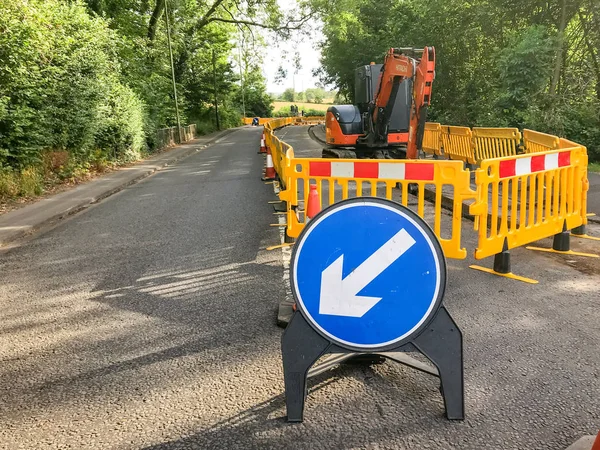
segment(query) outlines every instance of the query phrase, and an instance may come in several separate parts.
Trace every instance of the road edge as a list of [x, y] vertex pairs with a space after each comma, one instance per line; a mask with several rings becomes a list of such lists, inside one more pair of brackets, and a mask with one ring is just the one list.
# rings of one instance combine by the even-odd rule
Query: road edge
[[[176, 153], [177, 147], [175, 147], [168, 153], [173, 153], [171, 158], [167, 158], [162, 161], [156, 161], [154, 166], [138, 174], [132, 178], [126, 179], [120, 184], [90, 198], [86, 198], [74, 206], [68, 207], [55, 214], [44, 218], [26, 228], [16, 230], [0, 241], [0, 251], [4, 251], [19, 245], [22, 240], [29, 238], [46, 228], [53, 226], [64, 219], [80, 212], [92, 205], [96, 204], [133, 185], [149, 177], [164, 168], [172, 165], [190, 156], [195, 153], [212, 145], [222, 138], [242, 128], [243, 127], [235, 127], [217, 133], [214, 137], [198, 146]], [[138, 162], [140, 164], [153, 164], [152, 157]], [[164, 157], [165, 153], [154, 156], [157, 160]], [[101, 181], [104, 177], [99, 177], [91, 182]], [[193, 144], [193, 140], [183, 144], [181, 145]]]

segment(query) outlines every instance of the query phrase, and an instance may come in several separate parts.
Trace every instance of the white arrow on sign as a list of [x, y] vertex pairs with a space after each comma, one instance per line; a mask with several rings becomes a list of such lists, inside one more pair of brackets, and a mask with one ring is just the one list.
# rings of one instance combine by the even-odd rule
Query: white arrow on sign
[[343, 265], [343, 254], [322, 272], [320, 298], [319, 313], [325, 315], [332, 315], [352, 317], [361, 317], [378, 303], [382, 298], [360, 296], [356, 295], [361, 291], [404, 253], [414, 245], [416, 241], [412, 237], [406, 230], [402, 229], [377, 250], [344, 279], [342, 279]]

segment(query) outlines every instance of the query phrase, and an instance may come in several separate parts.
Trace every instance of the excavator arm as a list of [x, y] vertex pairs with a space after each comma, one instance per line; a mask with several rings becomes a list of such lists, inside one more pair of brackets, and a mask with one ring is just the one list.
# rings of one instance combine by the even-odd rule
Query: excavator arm
[[[364, 128], [366, 132], [358, 141], [370, 147], [383, 147], [388, 145], [388, 130], [392, 113], [400, 84], [404, 79], [413, 79], [413, 84], [409, 131], [409, 137], [407, 147], [407, 158], [416, 159], [422, 143], [427, 112], [427, 108], [430, 103], [431, 89], [434, 77], [435, 61], [435, 51], [433, 47], [426, 47], [421, 50], [398, 48], [391, 48], [386, 55], [379, 79], [376, 95], [365, 117]], [[409, 51], [414, 52], [422, 51], [422, 55], [419, 61], [405, 54]]]

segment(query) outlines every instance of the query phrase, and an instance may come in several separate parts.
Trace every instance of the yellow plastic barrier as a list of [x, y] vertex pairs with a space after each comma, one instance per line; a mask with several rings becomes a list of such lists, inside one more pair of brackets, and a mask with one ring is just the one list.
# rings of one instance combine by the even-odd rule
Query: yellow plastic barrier
[[[304, 125], [305, 124], [325, 123], [325, 116], [303, 116], [295, 117], [283, 118], [291, 120], [288, 124], [295, 123]], [[264, 125], [269, 122], [280, 119], [270, 118], [259, 118], [259, 125]], [[254, 118], [250, 118], [244, 117], [242, 121], [244, 125], [251, 125]]]
[[422, 148], [425, 153], [427, 153], [439, 156], [442, 155], [442, 144], [441, 135], [442, 131], [440, 123], [428, 122], [425, 125], [423, 139]]
[[[524, 147], [525, 153], [537, 153], [555, 150], [559, 148], [560, 141], [558, 137], [551, 135], [527, 129], [523, 129], [523, 135]], [[574, 144], [570, 146], [578, 146]]]
[[[525, 154], [479, 160], [495, 153], [516, 153], [520, 139], [519, 130], [457, 127], [428, 123], [423, 145], [430, 151], [436, 152], [435, 134], [439, 132], [443, 153], [457, 160], [352, 160], [295, 158], [293, 148], [274, 135], [274, 129], [296, 123], [297, 118], [272, 119], [265, 124], [265, 135], [281, 184], [280, 199], [287, 204], [287, 235], [292, 238], [298, 237], [306, 222], [302, 204], [306, 205], [310, 184], [315, 182], [323, 207], [350, 197], [375, 196], [396, 201], [406, 206], [416, 207], [416, 212], [431, 224], [442, 245], [447, 258], [466, 258], [466, 250], [461, 247], [461, 227], [464, 201], [475, 200], [468, 211], [474, 217], [478, 240], [474, 258], [481, 259], [495, 255], [501, 271], [475, 266], [470, 267], [529, 282], [536, 281], [510, 274], [510, 261], [504, 252], [552, 236], [560, 241], [571, 229], [580, 237], [593, 238], [585, 235], [587, 193], [589, 186], [587, 178], [587, 152], [585, 147], [568, 140], [524, 129]], [[463, 169], [463, 162], [481, 163], [475, 174], [476, 191], [471, 189], [469, 171]], [[442, 212], [442, 206], [451, 211], [450, 217]], [[412, 191], [411, 185], [416, 185], [418, 190]], [[560, 249], [561, 253], [576, 254]]]
[[521, 138], [521, 134], [517, 128], [489, 128], [473, 127], [473, 135], [475, 158], [478, 162], [489, 159], [513, 156], [517, 155], [517, 150], [520, 144]]
[[447, 126], [442, 126], [441, 136], [444, 155], [448, 156], [450, 159], [462, 161], [471, 164], [476, 164], [473, 145], [472, 133], [471, 129], [467, 127]]
[[587, 155], [584, 147], [576, 145], [568, 147], [567, 141], [563, 150], [489, 160], [483, 161], [476, 173], [477, 201], [470, 206], [470, 214], [477, 218], [476, 225], [479, 235], [475, 258], [480, 259], [548, 237], [562, 232], [564, 227], [569, 230], [582, 225], [585, 215], [585, 202], [587, 186]]
[[[259, 125], [263, 125], [267, 123], [268, 122], [274, 120], [271, 118], [259, 118]], [[248, 118], [244, 117], [242, 120], [244, 125], [251, 125], [254, 118]]]
[[293, 123], [293, 118], [279, 118], [270, 120], [264, 125], [265, 137], [265, 143], [271, 153], [275, 170], [284, 188], [285, 187], [286, 171], [288, 161], [286, 160], [288, 153], [291, 149], [290, 145], [282, 141], [274, 134], [274, 130]]
[[587, 206], [587, 196], [589, 189], [589, 182], [587, 172], [588, 160], [587, 151], [586, 147], [563, 138], [559, 138], [558, 143], [558, 149], [580, 148], [583, 149], [584, 154], [582, 157], [583, 161], [580, 163], [584, 165], [584, 173], [582, 183], [582, 206], [581, 210], [582, 218], [582, 225], [585, 226], [588, 224]]
[[[470, 189], [469, 171], [463, 170], [463, 164], [459, 161], [370, 160], [360, 159], [355, 160], [291, 158], [286, 170], [286, 190], [279, 192], [280, 199], [287, 202], [287, 234], [292, 238], [298, 237], [305, 224], [306, 217], [299, 211], [300, 199], [306, 204], [310, 181], [315, 182], [323, 207], [351, 197], [373, 196], [394, 200], [408, 207], [409, 202], [409, 183], [419, 186], [416, 196], [416, 213], [433, 224], [432, 229], [439, 238], [446, 257], [451, 258], [464, 259], [467, 254], [466, 249], [461, 247], [461, 232], [463, 200], [475, 199], [475, 192]], [[451, 218], [443, 214], [443, 197], [442, 192], [444, 188], [452, 188], [453, 198], [450, 205], [444, 205], [452, 210]], [[426, 199], [433, 202], [432, 208], [425, 209]], [[435, 188], [426, 191], [426, 186]], [[394, 189], [398, 184], [400, 189]]]

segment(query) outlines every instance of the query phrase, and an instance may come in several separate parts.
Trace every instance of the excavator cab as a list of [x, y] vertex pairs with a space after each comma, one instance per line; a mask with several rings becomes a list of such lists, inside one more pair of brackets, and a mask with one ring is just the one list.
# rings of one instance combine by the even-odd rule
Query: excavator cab
[[[383, 64], [372, 64], [358, 67], [355, 72], [355, 105], [340, 105], [328, 107], [326, 118], [326, 140], [327, 146], [323, 151], [323, 157], [344, 158], [404, 158], [409, 143], [412, 114], [421, 119], [420, 110], [429, 103], [429, 95], [425, 95], [425, 105], [421, 104], [423, 99], [419, 95], [420, 104], [415, 106], [414, 99], [418, 97], [413, 93], [417, 82], [417, 89], [430, 91], [433, 76], [434, 51], [431, 46], [421, 50], [409, 49], [390, 49]], [[424, 53], [426, 57], [418, 61], [412, 57], [417, 52]], [[421, 62], [427, 63], [422, 67]], [[411, 57], [405, 56], [409, 52]]]
[[[326, 118], [326, 141], [329, 147], [339, 147], [342, 153], [349, 153], [348, 157], [357, 157], [362, 158], [371, 156], [374, 150], [364, 146], [357, 146], [358, 138], [365, 134], [366, 127], [365, 119], [368, 115], [369, 106], [375, 99], [377, 84], [383, 64], [371, 64], [357, 68], [355, 72], [355, 95], [356, 105], [336, 105], [328, 108]], [[388, 142], [390, 147], [400, 147], [405, 146], [408, 140], [409, 120], [411, 101], [410, 91], [412, 87], [412, 80], [406, 79], [401, 82], [393, 108], [389, 127]]]

